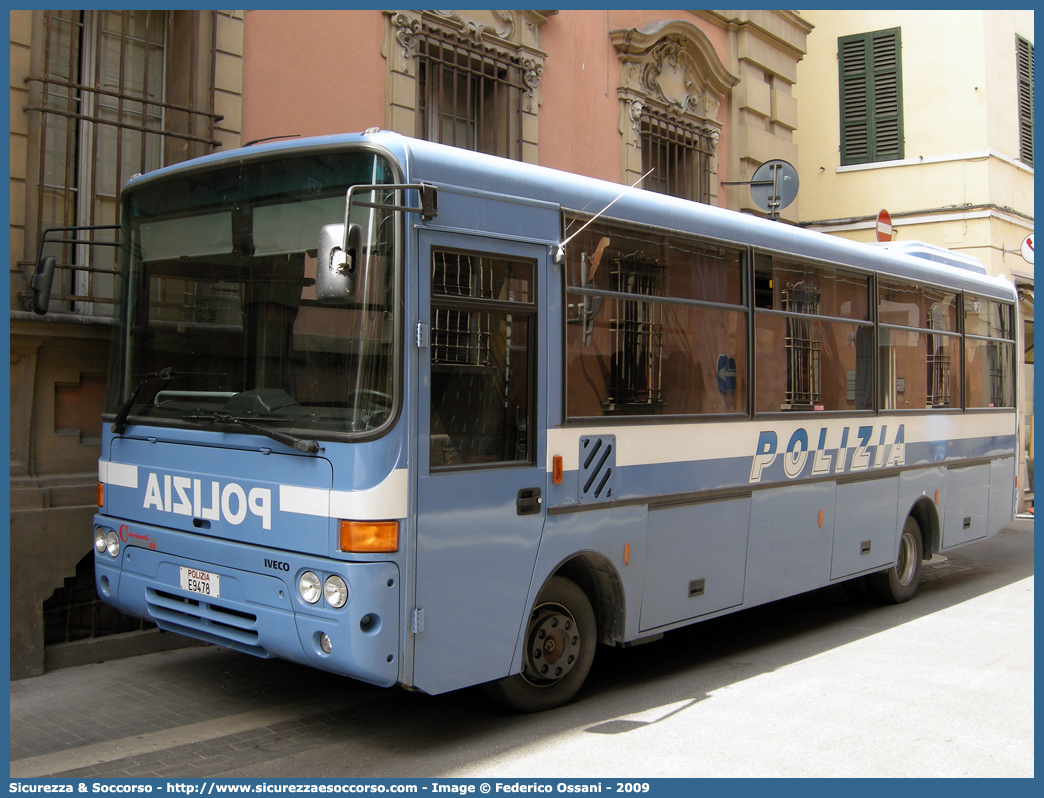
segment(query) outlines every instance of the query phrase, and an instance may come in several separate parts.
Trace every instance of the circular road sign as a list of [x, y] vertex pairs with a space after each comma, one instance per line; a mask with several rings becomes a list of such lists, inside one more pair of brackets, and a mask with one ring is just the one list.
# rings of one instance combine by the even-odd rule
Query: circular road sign
[[1022, 243], [1021, 250], [1022, 257], [1030, 264], [1034, 264], [1034, 236], [1032, 233], [1026, 237]]
[[887, 210], [883, 209], [878, 214], [876, 225], [876, 237], [879, 242], [890, 242], [893, 238], [893, 229], [892, 220]]
[[774, 159], [761, 164], [754, 174], [750, 183], [751, 198], [758, 207], [772, 214], [790, 205], [797, 196], [799, 185], [798, 174], [793, 166], [784, 160]]

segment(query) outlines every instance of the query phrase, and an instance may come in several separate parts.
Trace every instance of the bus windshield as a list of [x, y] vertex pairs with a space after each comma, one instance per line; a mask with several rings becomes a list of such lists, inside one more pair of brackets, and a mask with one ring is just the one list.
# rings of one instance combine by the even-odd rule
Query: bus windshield
[[351, 222], [361, 227], [363, 256], [353, 266], [352, 296], [333, 305], [323, 304], [315, 295], [316, 251], [323, 225], [343, 223], [347, 187], [395, 182], [388, 161], [373, 153], [323, 152], [252, 160], [158, 177], [126, 192], [122, 230], [128, 243], [120, 262], [111, 372], [121, 377], [111, 383], [106, 409], [121, 421], [195, 426], [237, 422], [236, 432], [264, 427], [311, 435], [372, 435], [395, 417], [399, 291], [394, 216], [374, 207], [353, 207]]

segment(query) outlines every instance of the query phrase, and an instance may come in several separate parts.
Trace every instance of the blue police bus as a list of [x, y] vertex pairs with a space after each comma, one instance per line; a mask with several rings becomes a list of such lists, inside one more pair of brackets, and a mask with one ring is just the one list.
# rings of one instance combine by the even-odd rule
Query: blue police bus
[[891, 251], [637, 189], [376, 131], [270, 143], [204, 157], [132, 179], [123, 192], [114, 330], [94, 532], [97, 591], [107, 603], [165, 629], [259, 657], [280, 657], [385, 687], [397, 684], [434, 694], [483, 683], [499, 701], [525, 712], [570, 701], [589, 673], [597, 646], [638, 644], [688, 624], [836, 583], [881, 602], [903, 602], [915, 593], [923, 559], [996, 533], [1013, 518], [1016, 496], [1016, 297], [1012, 285], [943, 250]]

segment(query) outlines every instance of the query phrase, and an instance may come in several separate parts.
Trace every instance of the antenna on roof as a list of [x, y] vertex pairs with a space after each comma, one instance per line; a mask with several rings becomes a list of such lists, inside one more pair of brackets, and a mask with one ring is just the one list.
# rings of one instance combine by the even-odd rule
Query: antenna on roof
[[565, 248], [571, 240], [602, 215], [630, 189], [633, 188], [655, 170], [651, 168], [623, 191], [600, 211], [572, 234], [558, 245], [555, 259], [557, 263], [563, 263], [565, 255]]

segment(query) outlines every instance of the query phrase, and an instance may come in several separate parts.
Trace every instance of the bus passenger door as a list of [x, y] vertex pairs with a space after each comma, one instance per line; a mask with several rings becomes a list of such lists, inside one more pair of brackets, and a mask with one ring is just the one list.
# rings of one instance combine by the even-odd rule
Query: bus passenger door
[[539, 246], [480, 237], [423, 231], [420, 240], [420, 289], [418, 443], [413, 685], [426, 692], [438, 693], [508, 675], [523, 618], [545, 515], [543, 499], [546, 492], [546, 343], [543, 314], [537, 299], [547, 264], [548, 250]]

